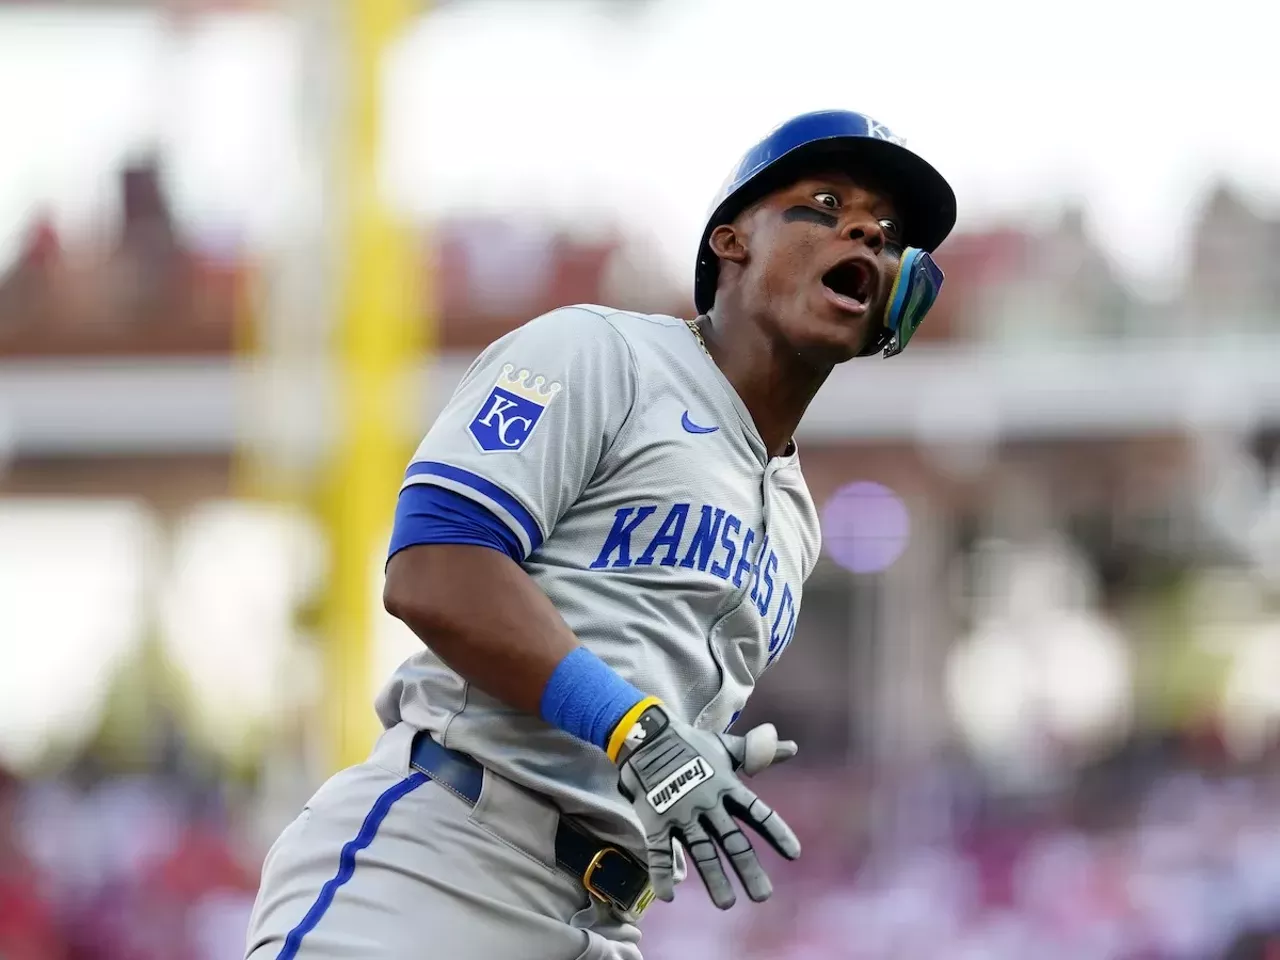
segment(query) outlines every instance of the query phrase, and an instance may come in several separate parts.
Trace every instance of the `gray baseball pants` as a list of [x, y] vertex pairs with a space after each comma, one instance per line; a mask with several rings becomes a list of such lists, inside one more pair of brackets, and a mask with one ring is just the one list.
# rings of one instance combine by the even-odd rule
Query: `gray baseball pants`
[[402, 724], [382, 734], [368, 761], [336, 774], [320, 788], [268, 851], [247, 935], [246, 960], [510, 960], [641, 960], [638, 928], [589, 896], [580, 882], [555, 867], [554, 840], [559, 813], [549, 801], [486, 769], [478, 804], [473, 807], [409, 765], [414, 729]]

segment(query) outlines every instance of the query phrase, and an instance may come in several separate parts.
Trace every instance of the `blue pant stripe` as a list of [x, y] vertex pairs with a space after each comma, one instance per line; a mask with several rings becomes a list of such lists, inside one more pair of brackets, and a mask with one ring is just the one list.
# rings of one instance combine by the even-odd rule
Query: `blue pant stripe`
[[356, 837], [344, 845], [340, 853], [338, 870], [334, 876], [323, 885], [316, 900], [304, 917], [288, 934], [278, 960], [295, 960], [304, 936], [314, 929], [332, 903], [338, 889], [350, 880], [354, 872], [356, 854], [369, 846], [394, 803], [430, 779], [421, 773], [415, 772], [380, 795], [367, 815]]

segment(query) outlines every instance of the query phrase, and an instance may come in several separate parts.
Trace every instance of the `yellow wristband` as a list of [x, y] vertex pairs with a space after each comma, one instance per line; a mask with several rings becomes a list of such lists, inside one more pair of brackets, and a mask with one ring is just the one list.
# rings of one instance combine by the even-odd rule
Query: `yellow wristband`
[[610, 735], [606, 752], [611, 761], [616, 761], [624, 743], [627, 734], [639, 718], [649, 707], [663, 705], [657, 697], [646, 696], [625, 713]]

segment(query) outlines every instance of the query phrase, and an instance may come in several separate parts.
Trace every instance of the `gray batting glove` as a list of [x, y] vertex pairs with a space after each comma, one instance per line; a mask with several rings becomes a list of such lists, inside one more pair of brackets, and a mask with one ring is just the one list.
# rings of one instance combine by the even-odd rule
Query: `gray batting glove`
[[739, 822], [749, 825], [785, 858], [795, 860], [801, 853], [799, 841], [785, 821], [738, 779], [738, 770], [750, 775], [796, 754], [796, 744], [779, 740], [771, 723], [755, 728], [742, 737], [698, 730], [671, 716], [659, 705], [647, 708], [627, 734], [617, 759], [620, 770], [620, 790], [631, 800], [645, 831], [650, 878], [656, 897], [668, 902], [674, 898], [673, 840], [685, 847], [717, 908], [732, 908], [737, 899], [719, 855], [723, 850], [751, 901], [760, 902], [772, 896], [772, 886]]

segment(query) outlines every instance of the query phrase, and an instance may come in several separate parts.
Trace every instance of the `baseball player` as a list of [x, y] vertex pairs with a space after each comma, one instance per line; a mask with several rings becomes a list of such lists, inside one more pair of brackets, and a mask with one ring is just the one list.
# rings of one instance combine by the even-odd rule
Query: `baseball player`
[[694, 320], [575, 305], [538, 317], [491, 344], [471, 366], [409, 464], [398, 501], [386, 572], [385, 603], [426, 645], [400, 667], [376, 701], [385, 731], [366, 762], [337, 774], [319, 789], [267, 855], [247, 940], [250, 960], [420, 957], [453, 960], [639, 960], [639, 918], [654, 897], [670, 901], [686, 854], [718, 908], [734, 905], [735, 881], [753, 902], [772, 893], [747, 830], [792, 860], [801, 854], [794, 832], [742, 779], [796, 753], [768, 724], [738, 736], [728, 732], [760, 676], [793, 639], [804, 584], [820, 556], [819, 522], [791, 438], [809, 402], [835, 366], [855, 357], [901, 352], [938, 294], [943, 278], [929, 254], [954, 227], [956, 198], [944, 178], [884, 126], [857, 112], [829, 111], [799, 115], [771, 132], [734, 168], [713, 207], [697, 253]]

